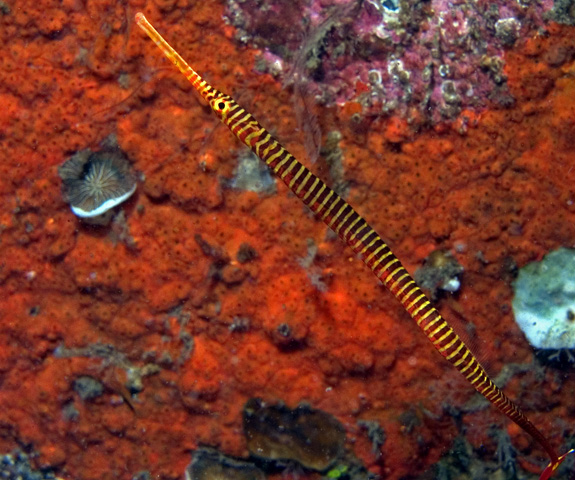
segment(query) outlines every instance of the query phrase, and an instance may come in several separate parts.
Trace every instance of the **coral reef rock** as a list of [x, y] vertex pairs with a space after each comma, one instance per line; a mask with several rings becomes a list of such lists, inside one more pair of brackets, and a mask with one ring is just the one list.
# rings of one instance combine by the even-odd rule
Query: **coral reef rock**
[[515, 294], [512, 305], [516, 321], [532, 346], [541, 349], [575, 349], [575, 279], [573, 275], [575, 268], [575, 249], [560, 248], [545, 256], [542, 261], [529, 264], [520, 269], [518, 277], [514, 284], [514, 290]]

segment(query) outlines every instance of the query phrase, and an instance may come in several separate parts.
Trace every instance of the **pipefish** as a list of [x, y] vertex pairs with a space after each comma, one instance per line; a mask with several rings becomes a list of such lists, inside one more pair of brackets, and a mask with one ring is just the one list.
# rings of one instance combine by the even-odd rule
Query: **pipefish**
[[548, 454], [550, 462], [540, 476], [540, 480], [548, 480], [573, 449], [559, 457], [549, 441], [524, 414], [518, 405], [509, 399], [494, 383], [471, 351], [434, 307], [386, 243], [367, 222], [344, 200], [295, 158], [248, 112], [240, 106], [230, 97], [211, 86], [170, 46], [141, 13], [136, 13], [135, 21], [157, 45], [170, 62], [176, 66], [208, 104], [219, 119], [236, 137], [253, 151], [292, 191], [305, 205], [349, 246], [397, 299], [442, 356], [452, 364], [478, 392], [532, 437]]

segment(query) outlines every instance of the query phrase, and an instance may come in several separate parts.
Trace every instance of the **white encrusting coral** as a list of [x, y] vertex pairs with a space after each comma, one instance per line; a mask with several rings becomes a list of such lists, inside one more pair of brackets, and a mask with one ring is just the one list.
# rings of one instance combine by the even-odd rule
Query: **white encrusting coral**
[[541, 349], [575, 349], [575, 249], [560, 248], [545, 256], [542, 261], [529, 264], [520, 269], [519, 274], [513, 285], [515, 295], [512, 304], [516, 321], [533, 347]]

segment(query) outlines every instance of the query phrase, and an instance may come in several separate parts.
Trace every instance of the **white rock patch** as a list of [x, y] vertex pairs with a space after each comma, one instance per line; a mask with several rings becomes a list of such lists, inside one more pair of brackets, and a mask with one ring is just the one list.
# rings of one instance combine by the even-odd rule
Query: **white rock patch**
[[533, 347], [541, 349], [575, 349], [575, 249], [560, 248], [545, 256], [541, 262], [534, 262], [523, 267], [513, 285], [515, 294], [512, 304], [516, 321]]

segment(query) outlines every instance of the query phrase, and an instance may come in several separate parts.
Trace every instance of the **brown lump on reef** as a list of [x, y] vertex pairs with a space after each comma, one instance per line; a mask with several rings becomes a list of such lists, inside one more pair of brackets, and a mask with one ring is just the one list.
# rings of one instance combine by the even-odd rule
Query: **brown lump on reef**
[[330, 467], [342, 455], [345, 438], [345, 432], [341, 423], [329, 414], [302, 404], [292, 410], [282, 404], [267, 405], [259, 399], [250, 399], [244, 407], [243, 416], [244, 433], [246, 438], [249, 451], [253, 455], [266, 460], [289, 460], [294, 461], [311, 470], [323, 471]]
[[453, 293], [459, 289], [460, 285], [459, 277], [463, 273], [464, 269], [457, 261], [449, 251], [441, 250], [435, 250], [428, 255], [424, 262], [424, 265], [415, 272], [414, 277], [415, 281], [421, 288], [430, 293], [432, 300], [437, 300], [441, 295], [445, 291]]
[[193, 452], [192, 461], [186, 469], [185, 480], [265, 480], [265, 474], [253, 464], [228, 457], [215, 450], [205, 448], [201, 448]]

